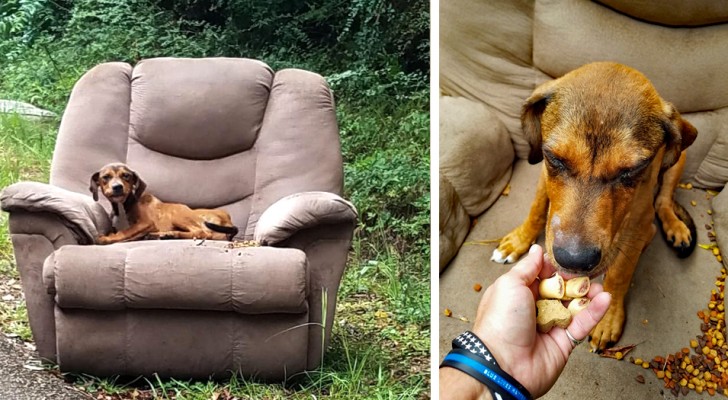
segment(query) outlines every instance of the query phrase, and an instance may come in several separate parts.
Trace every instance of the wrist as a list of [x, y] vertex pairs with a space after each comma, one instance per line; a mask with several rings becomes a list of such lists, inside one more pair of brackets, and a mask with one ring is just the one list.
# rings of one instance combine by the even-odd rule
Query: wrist
[[493, 400], [489, 390], [480, 382], [471, 376], [457, 369], [448, 366], [439, 368], [439, 399], [444, 400], [471, 399], [474, 400]]
[[452, 341], [453, 350], [442, 360], [441, 367], [452, 367], [470, 376], [487, 387], [487, 392], [508, 399], [527, 400], [532, 398], [528, 390], [502, 367], [497, 360], [496, 356], [478, 336], [467, 330]]
[[474, 332], [480, 339], [483, 343], [489, 350], [497, 362], [499, 367], [505, 372], [513, 376], [514, 372], [510, 358], [506, 356], [507, 355], [502, 352], [502, 348], [497, 341], [494, 341], [485, 334], [481, 332]]

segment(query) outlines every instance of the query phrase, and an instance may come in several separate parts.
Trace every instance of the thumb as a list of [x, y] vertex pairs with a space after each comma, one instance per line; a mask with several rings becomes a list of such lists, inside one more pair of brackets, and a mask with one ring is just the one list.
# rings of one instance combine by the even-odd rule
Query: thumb
[[540, 245], [534, 244], [531, 247], [527, 256], [513, 267], [508, 273], [520, 280], [527, 286], [534, 282], [543, 266], [543, 251]]
[[584, 339], [601, 320], [604, 316], [611, 302], [611, 295], [605, 291], [595, 296], [591, 301], [585, 310], [583, 310], [575, 315], [572, 321], [568, 326], [569, 332], [573, 335], [575, 339], [580, 340]]

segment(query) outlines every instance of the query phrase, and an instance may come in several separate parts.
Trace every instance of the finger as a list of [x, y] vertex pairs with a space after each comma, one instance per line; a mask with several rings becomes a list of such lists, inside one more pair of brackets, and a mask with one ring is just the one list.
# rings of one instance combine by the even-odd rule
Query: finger
[[544, 279], [552, 277], [556, 272], [556, 268], [554, 266], [551, 262], [549, 256], [545, 255], [544, 254], [543, 261], [543, 266], [539, 274], [539, 279]]
[[587, 296], [590, 300], [592, 299], [598, 294], [603, 292], [604, 290], [602, 284], [598, 283], [592, 283], [590, 286], [589, 293], [588, 291]]
[[601, 292], [593, 298], [585, 310], [581, 311], [574, 316], [568, 327], [570, 333], [578, 340], [582, 340], [586, 338], [591, 331], [599, 322], [604, 316], [611, 302], [611, 295], [607, 292]]
[[556, 342], [558, 346], [567, 357], [574, 350], [574, 345], [566, 334], [566, 330], [578, 341], [584, 340], [605, 314], [611, 301], [611, 295], [607, 292], [602, 292], [592, 299], [587, 309], [583, 310], [576, 314], [567, 328], [563, 329], [558, 328], [551, 331], [550, 334]]
[[530, 286], [534, 282], [540, 271], [543, 265], [543, 251], [539, 245], [532, 245], [527, 256], [513, 267], [508, 273], [511, 274], [523, 282], [526, 286]]

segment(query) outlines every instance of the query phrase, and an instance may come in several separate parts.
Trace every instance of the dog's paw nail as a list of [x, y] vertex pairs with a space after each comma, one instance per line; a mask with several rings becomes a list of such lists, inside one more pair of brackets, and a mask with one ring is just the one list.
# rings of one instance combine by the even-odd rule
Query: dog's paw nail
[[505, 260], [505, 264], [515, 263], [515, 257], [513, 255], [509, 255]]

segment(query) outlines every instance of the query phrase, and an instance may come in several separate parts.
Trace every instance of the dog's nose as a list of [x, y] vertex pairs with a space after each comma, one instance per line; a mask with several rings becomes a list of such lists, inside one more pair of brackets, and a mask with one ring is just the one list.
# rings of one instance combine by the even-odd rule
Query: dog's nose
[[123, 185], [121, 184], [115, 184], [111, 186], [113, 193], [118, 194], [122, 193], [123, 191]]
[[601, 249], [594, 247], [587, 247], [577, 246], [571, 247], [567, 246], [563, 247], [558, 247], [554, 246], [553, 251], [554, 258], [561, 267], [574, 271], [582, 271], [586, 272], [590, 271], [600, 263], [601, 259]]

